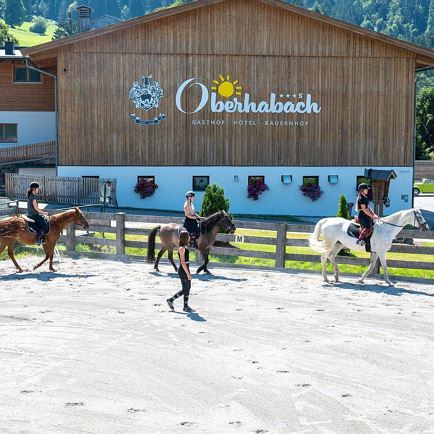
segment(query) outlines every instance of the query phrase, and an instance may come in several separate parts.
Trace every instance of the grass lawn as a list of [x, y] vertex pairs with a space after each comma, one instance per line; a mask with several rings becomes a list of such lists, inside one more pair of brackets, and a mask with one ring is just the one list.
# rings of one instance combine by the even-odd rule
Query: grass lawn
[[22, 25], [15, 28], [10, 28], [10, 32], [18, 39], [20, 46], [29, 47], [48, 42], [51, 42], [53, 34], [58, 24], [54, 21], [47, 21], [47, 30], [45, 35], [40, 35], [36, 33], [30, 32], [29, 29], [33, 24], [32, 22], [24, 22]]

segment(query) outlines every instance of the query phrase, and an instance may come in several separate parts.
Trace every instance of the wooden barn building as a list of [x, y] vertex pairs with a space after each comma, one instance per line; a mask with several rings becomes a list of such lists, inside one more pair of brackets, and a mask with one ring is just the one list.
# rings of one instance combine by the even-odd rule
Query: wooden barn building
[[[39, 68], [57, 68], [59, 145], [58, 175], [118, 178], [118, 205], [154, 209], [181, 210], [186, 190], [196, 190], [200, 206], [202, 191], [208, 182], [221, 185], [231, 203], [231, 212], [252, 214], [335, 215], [341, 193], [353, 202], [357, 184], [367, 168], [394, 170], [398, 178], [391, 181], [389, 195], [391, 204], [388, 213], [411, 206], [414, 163], [415, 77], [417, 69], [434, 66], [434, 52], [276, 0], [199, 0], [194, 2], [24, 50]], [[153, 196], [141, 200], [133, 190], [139, 177], [153, 178], [159, 187]], [[259, 177], [270, 187], [256, 201], [247, 197], [248, 182]], [[316, 202], [303, 195], [298, 187], [307, 183], [319, 184], [324, 193]]]

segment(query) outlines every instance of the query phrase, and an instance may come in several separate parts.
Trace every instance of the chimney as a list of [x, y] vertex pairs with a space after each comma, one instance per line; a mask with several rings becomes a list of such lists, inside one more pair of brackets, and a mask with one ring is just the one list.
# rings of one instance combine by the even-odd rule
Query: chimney
[[14, 42], [10, 41], [6, 41], [5, 44], [5, 55], [15, 55], [14, 44]]
[[82, 5], [76, 8], [78, 20], [78, 29], [80, 33], [86, 31], [91, 30], [92, 26], [91, 18], [91, 14], [93, 11], [92, 7]]

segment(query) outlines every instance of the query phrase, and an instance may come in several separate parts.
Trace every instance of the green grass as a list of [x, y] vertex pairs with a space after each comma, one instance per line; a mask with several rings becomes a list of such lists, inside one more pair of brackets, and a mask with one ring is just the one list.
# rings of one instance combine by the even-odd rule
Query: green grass
[[53, 21], [47, 21], [47, 30], [45, 35], [40, 35], [36, 33], [30, 32], [29, 28], [34, 24], [31, 22], [25, 22], [20, 26], [15, 27], [17, 28], [10, 28], [10, 32], [18, 39], [20, 46], [29, 47], [52, 41], [51, 40], [54, 32], [57, 26], [57, 23]]

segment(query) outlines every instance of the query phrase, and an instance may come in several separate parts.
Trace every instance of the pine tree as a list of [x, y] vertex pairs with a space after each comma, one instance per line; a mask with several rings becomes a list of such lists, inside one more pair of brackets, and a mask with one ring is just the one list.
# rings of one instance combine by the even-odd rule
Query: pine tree
[[18, 25], [18, 26], [22, 24], [24, 20], [26, 15], [23, 0], [5, 0], [5, 19], [6, 23], [13, 27], [14, 26]]
[[434, 0], [431, 0], [430, 2], [428, 16], [428, 20], [426, 28], [424, 35], [425, 42], [425, 46], [433, 48], [434, 46]]
[[223, 210], [228, 212], [230, 204], [228, 199], [225, 198], [224, 192], [223, 188], [220, 188], [217, 184], [207, 185], [205, 192], [201, 211], [201, 215], [204, 217], [210, 216], [216, 212]]
[[348, 209], [346, 197], [342, 194], [341, 193], [339, 200], [339, 206], [337, 214], [337, 217], [341, 217], [346, 219], [349, 220], [350, 218], [349, 212]]
[[67, 15], [66, 19], [60, 22], [54, 32], [52, 40], [60, 39], [77, 33], [78, 31], [77, 25], [74, 22], [72, 18], [72, 14], [69, 12]]

